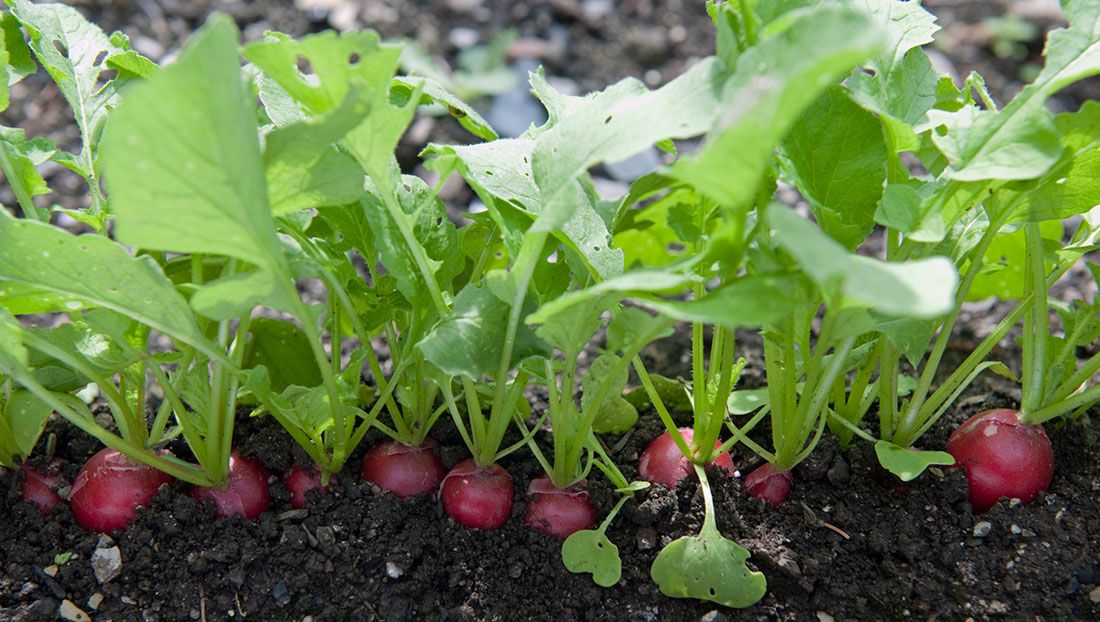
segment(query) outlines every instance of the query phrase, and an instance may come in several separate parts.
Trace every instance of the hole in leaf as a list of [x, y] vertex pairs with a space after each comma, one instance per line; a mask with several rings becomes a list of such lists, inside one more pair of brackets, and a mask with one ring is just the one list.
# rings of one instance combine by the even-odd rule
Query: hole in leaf
[[713, 598], [715, 595], [716, 597], [716, 592], [715, 588], [711, 587], [708, 591], [710, 596]]
[[348, 61], [349, 65], [355, 66], [360, 62], [361, 58], [360, 54], [357, 52], [353, 52], [348, 56]]
[[610, 123], [611, 119], [612, 121], [613, 115], [609, 115], [605, 118], [604, 123], [605, 125], [609, 123]]
[[98, 91], [105, 87], [109, 82], [117, 77], [118, 73], [115, 69], [110, 69], [101, 72], [98, 74], [96, 82], [95, 91]]
[[409, 184], [405, 183], [406, 184], [402, 184], [403, 189], [407, 192], [411, 192], [412, 190], [411, 186]]
[[674, 252], [681, 252], [686, 248], [682, 245], [677, 243], [673, 243], [668, 245], [668, 250]]
[[52, 43], [55, 50], [63, 56], [68, 57], [68, 50], [66, 46], [59, 40], [55, 39]]
[[315, 75], [309, 59], [302, 55], [298, 55], [296, 59], [296, 67], [303, 76]]
[[92, 65], [97, 67], [103, 64], [107, 57], [107, 51], [105, 50], [100, 52], [95, 58]]
[[435, 222], [435, 226], [437, 226], [437, 227], [442, 225], [443, 220], [441, 217], [437, 217], [436, 221]]
[[487, 170], [486, 169], [485, 174], [489, 176], [493, 176], [494, 175], [493, 171], [489, 170]]

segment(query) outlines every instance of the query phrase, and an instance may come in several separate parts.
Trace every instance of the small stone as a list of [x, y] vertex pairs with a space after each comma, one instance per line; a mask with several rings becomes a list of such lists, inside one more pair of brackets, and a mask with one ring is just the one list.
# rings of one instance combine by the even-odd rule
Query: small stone
[[117, 577], [121, 572], [122, 562], [120, 549], [116, 546], [108, 548], [98, 548], [91, 557], [91, 562], [96, 579], [101, 584], [109, 582]]
[[850, 471], [846, 460], [842, 456], [838, 455], [834, 461], [833, 465], [829, 469], [826, 474], [829, 481], [834, 484], [845, 484], [849, 482], [850, 478]]
[[282, 521], [300, 519], [304, 518], [308, 516], [308, 510], [304, 508], [294, 509], [282, 512], [276, 515], [276, 521]]
[[717, 610], [711, 610], [704, 614], [699, 618], [699, 622], [729, 622], [729, 617]]
[[335, 531], [332, 526], [318, 526], [315, 531], [316, 540], [320, 547], [325, 548], [334, 547], [336, 542]]
[[89, 597], [87, 604], [88, 607], [93, 610], [97, 610], [102, 603], [104, 599], [104, 595], [98, 592]]
[[1098, 586], [1091, 590], [1089, 594], [1089, 598], [1091, 602], [1096, 604], [1100, 604], [1100, 586]]
[[1024, 528], [1020, 534], [1025, 538], [1033, 538], [1037, 537], [1037, 533], [1030, 529]]
[[445, 5], [451, 10], [457, 13], [469, 13], [479, 8], [482, 4], [482, 0], [446, 0]]
[[581, 13], [586, 20], [593, 21], [597, 21], [611, 13], [614, 9], [614, 4], [613, 0], [583, 0], [580, 7]]
[[58, 614], [62, 619], [74, 622], [91, 622], [91, 617], [85, 612], [74, 604], [71, 600], [64, 599], [58, 609]]
[[834, 618], [831, 614], [821, 611], [817, 611], [816, 615], [819, 621], [820, 622], [834, 622]]
[[522, 564], [517, 562], [511, 566], [509, 574], [512, 579], [517, 581], [522, 576], [524, 568]]
[[650, 527], [646, 527], [638, 530], [635, 537], [638, 550], [645, 551], [655, 548], [657, 541], [657, 533], [655, 528]]
[[56, 577], [59, 571], [59, 566], [56, 564], [52, 564], [42, 569], [44, 570], [42, 571], [47, 575], [51, 577]]
[[122, 596], [120, 599], [121, 602], [127, 605], [136, 605], [136, 600], [131, 597], [127, 596]]
[[97, 548], [109, 548], [115, 545], [115, 543], [111, 537], [105, 534], [101, 534], [98, 539], [97, 544]]
[[986, 537], [991, 532], [992, 526], [991, 522], [987, 521], [980, 521], [973, 526], [973, 534], [975, 537], [982, 538]]
[[283, 581], [279, 581], [273, 586], [272, 595], [278, 605], [283, 606], [289, 604], [290, 600], [289, 592], [286, 583]]
[[478, 31], [472, 28], [464, 27], [456, 27], [449, 32], [447, 41], [457, 49], [466, 49], [472, 47], [478, 43], [480, 38]]
[[1015, 535], [1020, 535], [1022, 534], [1022, 530], [1018, 525], [1014, 524], [1012, 524], [1010, 528], [1011, 533]]
[[989, 603], [987, 610], [991, 613], [998, 614], [1003, 614], [1007, 613], [1008, 609], [1007, 605], [1000, 601], [994, 600]]
[[387, 576], [392, 579], [398, 579], [404, 574], [405, 570], [393, 562], [387, 561], [385, 567], [385, 571]]

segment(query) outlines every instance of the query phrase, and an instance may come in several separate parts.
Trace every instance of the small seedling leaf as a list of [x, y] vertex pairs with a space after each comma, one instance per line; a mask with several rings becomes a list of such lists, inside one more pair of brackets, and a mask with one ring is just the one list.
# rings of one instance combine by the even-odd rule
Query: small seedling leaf
[[735, 542], [723, 537], [716, 530], [704, 528], [699, 536], [685, 536], [669, 544], [658, 555], [651, 568], [651, 576], [665, 595], [677, 598], [692, 598], [710, 601], [729, 607], [742, 608], [753, 605], [762, 598], [766, 590], [766, 580], [762, 573], [750, 570], [745, 563], [750, 553]]
[[566, 568], [572, 573], [591, 573], [595, 583], [603, 587], [610, 587], [618, 583], [621, 576], [621, 562], [617, 546], [609, 540], [601, 530], [582, 530], [574, 533], [567, 538], [562, 547], [562, 559]]
[[904, 448], [884, 440], [880, 440], [875, 442], [875, 451], [881, 465], [900, 479], [905, 482], [911, 481], [917, 477], [926, 469], [931, 466], [949, 466], [955, 463], [954, 457], [948, 452], [919, 450]]

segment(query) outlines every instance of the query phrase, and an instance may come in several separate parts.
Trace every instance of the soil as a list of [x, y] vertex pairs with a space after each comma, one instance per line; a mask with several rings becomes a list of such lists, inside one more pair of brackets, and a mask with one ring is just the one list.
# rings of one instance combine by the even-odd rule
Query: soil
[[[676, 492], [653, 486], [629, 502], [607, 533], [623, 554], [623, 578], [607, 590], [561, 566], [560, 543], [524, 528], [522, 493], [504, 530], [488, 533], [467, 530], [446, 519], [432, 496], [401, 501], [359, 480], [357, 468], [366, 442], [327, 495], [312, 494], [306, 509], [294, 511], [279, 480], [272, 479], [273, 507], [257, 521], [211, 520], [212, 510], [189, 497], [183, 484], [164, 489], [128, 530], [109, 539], [81, 531], [66, 508], [47, 520], [17, 498], [18, 474], [0, 474], [0, 620], [55, 620], [65, 599], [99, 620], [407, 620], [667, 620], [1100, 619], [1100, 449], [1087, 422], [1047, 426], [1055, 449], [1055, 477], [1049, 491], [1028, 507], [1000, 504], [984, 515], [974, 516], [965, 500], [965, 477], [959, 470], [929, 471], [900, 495], [879, 483], [873, 454], [865, 445], [843, 455], [829, 438], [796, 471], [791, 501], [775, 511], [744, 497], [740, 479], [711, 472], [720, 530], [753, 552], [750, 564], [767, 574], [770, 589], [762, 602], [746, 611], [662, 596], [648, 575], [658, 550], [673, 539], [698, 532], [703, 515], [698, 486], [689, 479]], [[712, 29], [703, 11], [687, 0], [622, 0], [607, 14], [592, 18], [596, 1], [435, 0], [422, 2], [321, 0], [275, 1], [77, 0], [72, 2], [108, 30], [123, 29], [152, 56], [172, 54], [184, 36], [215, 8], [234, 15], [250, 39], [271, 28], [298, 35], [345, 23], [374, 26], [388, 36], [414, 35], [432, 52], [455, 58], [447, 35], [456, 28], [475, 28], [482, 39], [505, 26], [518, 29], [512, 56], [532, 55], [585, 91], [632, 74], [655, 86], [675, 76], [694, 59], [709, 53]], [[951, 32], [940, 48], [958, 70], [980, 69], [1000, 101], [1020, 87], [1019, 67], [1042, 51], [1035, 39], [1022, 42], [1025, 59], [1004, 60], [993, 54], [986, 20], [1001, 14], [1024, 14], [1043, 29], [1058, 25], [1045, 0], [979, 3], [927, 0]], [[3, 121], [72, 145], [67, 107], [43, 79], [17, 87]], [[240, 417], [240, 448], [280, 474], [302, 455], [273, 421]], [[927, 448], [942, 447], [953, 424], [986, 407], [1013, 405], [1019, 395], [1000, 377], [985, 375], [923, 442]], [[606, 439], [624, 473], [634, 476], [638, 453], [663, 427], [649, 411], [625, 437]], [[682, 330], [646, 351], [647, 367], [669, 376], [688, 376], [687, 333]], [[54, 421], [50, 426], [69, 476], [98, 448], [95, 442]], [[57, 192], [49, 200], [76, 208], [85, 189], [59, 169], [46, 176]], [[993, 307], [970, 307], [957, 345], [962, 349], [987, 330]], [[444, 420], [434, 432], [449, 467], [467, 456], [457, 432]], [[93, 553], [118, 546], [122, 563], [118, 577], [100, 582], [93, 569]], [[520, 494], [540, 471], [523, 453], [503, 460]], [[742, 386], [758, 386], [764, 381], [758, 344], [746, 336], [740, 352], [749, 360]], [[616, 499], [602, 477], [592, 477], [588, 488], [602, 516]], [[1094, 80], [1060, 98], [1063, 108], [1097, 94]], [[754, 468], [758, 459], [740, 448], [733, 458], [743, 474]], [[431, 129], [431, 139], [457, 136], [444, 120]], [[1016, 353], [1008, 342], [1003, 352], [1010, 360]]]

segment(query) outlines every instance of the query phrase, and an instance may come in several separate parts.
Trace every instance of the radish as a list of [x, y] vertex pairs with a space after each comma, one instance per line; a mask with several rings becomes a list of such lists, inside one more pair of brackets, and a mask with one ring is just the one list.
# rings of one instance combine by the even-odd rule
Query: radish
[[749, 496], [767, 501], [774, 509], [787, 500], [793, 484], [793, 478], [790, 469], [782, 469], [771, 463], [765, 463], [750, 473], [744, 480], [744, 486]]
[[956, 465], [966, 468], [970, 502], [975, 513], [987, 512], [1001, 497], [1016, 498], [1026, 504], [1032, 502], [1040, 492], [1046, 490], [1051, 481], [1053, 473], [1053, 453], [1050, 441], [1041, 425], [1030, 425], [1021, 420], [1019, 411], [1008, 409], [995, 409], [976, 414], [959, 426], [949, 437], [947, 450], [956, 460]]
[[547, 476], [531, 480], [527, 492], [528, 500], [525, 522], [528, 527], [559, 539], [564, 539], [578, 531], [590, 528], [596, 521], [596, 510], [584, 488], [584, 481], [565, 488], [557, 488]]
[[[641, 454], [638, 471], [641, 477], [653, 483], [661, 484], [673, 490], [681, 480], [693, 472], [692, 464], [679, 448], [667, 430], [651, 442]], [[736, 472], [730, 455], [724, 452], [712, 461], [714, 465], [726, 471], [732, 476]], [[694, 434], [693, 428], [679, 428], [679, 433], [690, 447]], [[715, 448], [719, 447], [721, 443], [716, 441]]]
[[235, 450], [230, 454], [228, 481], [224, 488], [192, 486], [190, 495], [200, 501], [210, 500], [214, 505], [217, 517], [241, 516], [248, 520], [255, 519], [270, 507], [269, 489], [267, 481], [269, 474], [266, 468], [256, 459], [243, 456]]
[[327, 493], [330, 487], [322, 484], [320, 470], [316, 466], [306, 467], [295, 465], [285, 474], [284, 483], [287, 489], [291, 494], [291, 505], [295, 508], [303, 508], [307, 502], [306, 493], [313, 490], [318, 490]]
[[63, 501], [57, 490], [67, 483], [57, 470], [61, 461], [55, 457], [42, 472], [25, 464], [22, 467], [24, 475], [21, 485], [21, 496], [24, 502], [33, 503], [43, 515], [48, 516], [52, 515], [58, 506], [62, 505]]
[[77, 523], [86, 530], [101, 532], [110, 532], [125, 528], [135, 516], [138, 507], [146, 506], [155, 496], [160, 488], [168, 484], [172, 477], [152, 467], [135, 462], [120, 452], [105, 447], [85, 463], [74, 482], [70, 499], [73, 516]]
[[433, 439], [428, 439], [418, 447], [391, 441], [385, 442], [374, 447], [364, 456], [361, 470], [363, 478], [400, 498], [406, 498], [434, 490], [442, 480], [446, 472], [438, 453], [438, 445]]
[[483, 468], [477, 465], [473, 459], [467, 459], [457, 464], [443, 479], [440, 496], [445, 513], [461, 525], [472, 528], [486, 530], [500, 529], [506, 522], [511, 513], [514, 494], [512, 478], [504, 469], [495, 463]]

